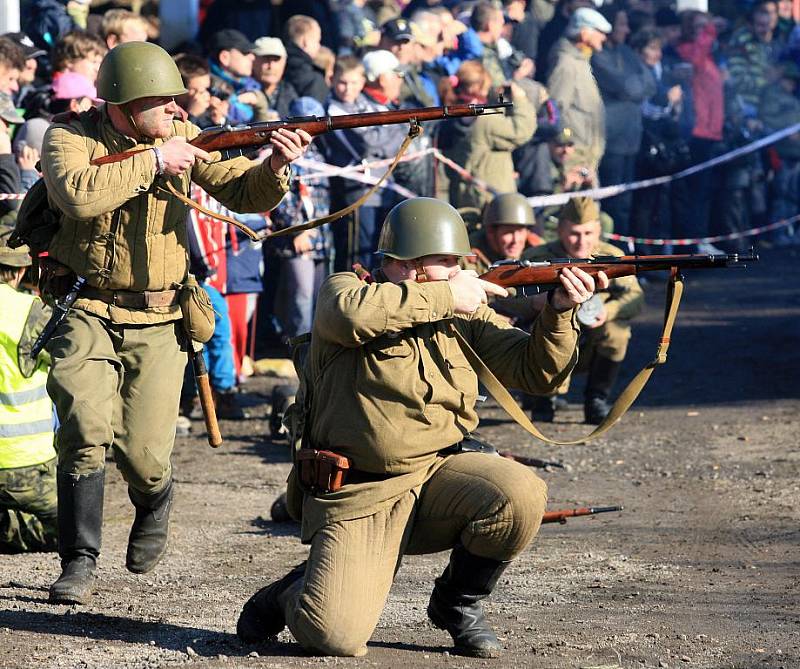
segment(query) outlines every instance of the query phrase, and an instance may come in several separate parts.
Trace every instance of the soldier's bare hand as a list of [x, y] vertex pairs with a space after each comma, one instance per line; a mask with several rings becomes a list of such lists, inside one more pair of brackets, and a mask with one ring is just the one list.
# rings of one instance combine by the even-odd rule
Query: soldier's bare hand
[[280, 128], [273, 132], [270, 139], [273, 149], [270, 159], [270, 165], [274, 172], [278, 172], [285, 166], [303, 155], [312, 141], [312, 137], [305, 131], [301, 129], [294, 131], [288, 130], [284, 128]]
[[197, 160], [210, 161], [211, 157], [208, 153], [188, 143], [184, 137], [175, 137], [163, 143], [159, 148], [161, 152], [164, 164], [164, 173], [170, 176], [176, 176], [181, 174], [192, 167]]
[[482, 304], [487, 304], [489, 296], [507, 297], [508, 293], [505, 289], [497, 285], [478, 278], [474, 271], [467, 270], [454, 272], [448, 280], [453, 296], [455, 313], [468, 314], [474, 313]]
[[597, 289], [604, 289], [608, 287], [608, 276], [603, 272], [598, 272], [597, 281], [589, 274], [578, 268], [563, 268], [559, 276], [561, 286], [554, 290], [552, 305], [557, 311], [565, 311], [571, 309], [588, 300]]

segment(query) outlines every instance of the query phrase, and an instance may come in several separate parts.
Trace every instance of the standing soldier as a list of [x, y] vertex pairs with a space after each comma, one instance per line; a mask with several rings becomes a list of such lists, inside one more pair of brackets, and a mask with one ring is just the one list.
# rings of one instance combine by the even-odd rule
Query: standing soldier
[[[643, 292], [635, 276], [612, 279], [607, 289], [599, 292], [589, 303], [578, 311], [578, 319], [581, 324], [581, 343], [577, 371], [588, 371], [584, 408], [585, 422], [599, 425], [610, 411], [609, 396], [625, 356], [631, 335], [630, 320], [640, 312], [644, 303]], [[607, 256], [620, 256], [624, 253], [618, 248], [601, 240], [600, 211], [595, 201], [587, 197], [577, 197], [570, 200], [561, 211], [558, 227], [558, 240], [545, 245], [529, 249], [525, 254], [526, 260], [541, 261], [557, 258], [590, 258], [594, 255]], [[565, 395], [569, 387], [568, 376], [554, 394], [538, 397], [534, 400], [533, 415], [534, 420], [552, 422], [558, 403], [558, 395]]]
[[[187, 143], [200, 132], [197, 127], [183, 121], [174, 97], [186, 93], [177, 68], [168, 53], [152, 43], [132, 42], [116, 46], [101, 62], [97, 94], [107, 102], [101, 109], [83, 113], [51, 126], [45, 137], [41, 164], [51, 206], [59, 211], [59, 227], [49, 245], [49, 265], [59, 277], [45, 287], [55, 298], [79, 276], [87, 279], [77, 301], [48, 344], [53, 363], [47, 387], [58, 411], [58, 528], [62, 573], [50, 590], [50, 601], [61, 603], [86, 603], [90, 598], [101, 541], [105, 453], [111, 447], [136, 511], [128, 543], [126, 567], [136, 574], [154, 569], [166, 550], [169, 514], [173, 493], [171, 457], [188, 340], [181, 323], [183, 296], [198, 294], [187, 287], [186, 209], [164, 189], [167, 182], [185, 194], [192, 180], [232, 210], [258, 213], [275, 207], [287, 189], [290, 162], [302, 154], [311, 139], [306, 133], [280, 131], [272, 135], [273, 154], [260, 165], [241, 157], [221, 162], [218, 154], [209, 154]], [[91, 161], [108, 153], [140, 150], [124, 160], [95, 167]]]
[[[546, 485], [530, 469], [491, 453], [469, 451], [470, 434], [477, 426], [478, 379], [464, 352], [465, 340], [505, 385], [543, 393], [558, 386], [574, 365], [577, 336], [573, 308], [591, 296], [595, 281], [582, 271], [564, 270], [530, 335], [510, 325], [485, 304], [489, 295], [505, 295], [505, 290], [458, 268], [458, 258], [471, 254], [465, 224], [452, 205], [430, 198], [413, 198], [394, 206], [383, 225], [378, 249], [384, 258], [375, 283], [368, 284], [350, 272], [331, 275], [321, 288], [304, 378], [299, 406], [305, 407], [303, 438], [289, 484], [289, 507], [297, 518], [302, 507], [301, 540], [311, 545], [308, 561], [251, 597], [240, 615], [236, 631], [244, 642], [260, 642], [288, 627], [303, 648], [327, 655], [360, 656], [375, 627], [403, 555], [452, 550], [449, 565], [437, 580], [426, 611], [434, 624], [452, 635], [458, 653], [491, 658], [503, 649], [483, 616], [480, 601], [491, 593], [510, 561], [525, 549], [538, 530], [546, 502]], [[336, 480], [346, 466], [348, 472], [341, 487]]]
[[53, 407], [46, 390], [48, 355], [43, 352], [35, 360], [30, 357], [30, 348], [47, 320], [48, 310], [40, 299], [17, 290], [31, 260], [26, 246], [11, 250], [6, 243], [12, 229], [5, 225], [0, 228], [0, 313], [4, 314], [0, 322], [0, 553], [55, 550], [57, 541], [56, 520], [56, 453], [54, 448]]

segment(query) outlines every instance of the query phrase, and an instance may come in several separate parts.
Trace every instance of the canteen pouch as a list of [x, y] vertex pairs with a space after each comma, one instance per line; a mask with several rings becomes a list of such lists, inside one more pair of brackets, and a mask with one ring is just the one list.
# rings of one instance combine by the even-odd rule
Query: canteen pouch
[[194, 276], [190, 274], [184, 284], [180, 288], [179, 301], [184, 327], [187, 334], [191, 339], [200, 343], [205, 343], [209, 341], [214, 333], [215, 321], [215, 314], [209, 296], [196, 280]]
[[296, 465], [300, 484], [305, 491], [311, 494], [325, 494], [336, 492], [344, 485], [350, 466], [350, 459], [330, 451], [304, 448], [298, 451], [296, 457]]

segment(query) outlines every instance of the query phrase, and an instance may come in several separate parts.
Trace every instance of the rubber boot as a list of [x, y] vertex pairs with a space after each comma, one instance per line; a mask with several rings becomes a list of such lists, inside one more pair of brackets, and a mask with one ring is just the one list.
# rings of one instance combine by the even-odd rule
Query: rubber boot
[[448, 632], [452, 636], [456, 652], [465, 655], [488, 658], [499, 656], [503, 649], [485, 618], [480, 601], [489, 596], [509, 563], [473, 555], [460, 545], [452, 551], [449, 565], [437, 580], [426, 612], [435, 626]]
[[611, 405], [608, 401], [608, 397], [620, 371], [621, 363], [595, 354], [590, 366], [585, 395], [584, 413], [586, 423], [596, 425], [601, 424], [611, 410]]
[[129, 487], [129, 497], [133, 503], [136, 511], [135, 517], [129, 536], [126, 560], [126, 568], [133, 573], [140, 574], [149, 572], [159, 563], [166, 551], [169, 531], [169, 519], [173, 496], [173, 484], [171, 478], [165, 488], [158, 493], [147, 495]]
[[285, 593], [299, 580], [305, 575], [306, 561], [297, 566], [280, 579], [257, 591], [244, 605], [237, 622], [237, 636], [244, 643], [252, 644], [262, 642], [277, 635], [285, 628], [286, 624], [283, 604], [279, 598]]
[[87, 475], [76, 475], [59, 471], [57, 475], [59, 551], [61, 562], [62, 573], [49, 589], [49, 600], [54, 603], [73, 604], [87, 604], [92, 598], [95, 575], [96, 561], [100, 553], [103, 516], [104, 482], [104, 470], [102, 469]]

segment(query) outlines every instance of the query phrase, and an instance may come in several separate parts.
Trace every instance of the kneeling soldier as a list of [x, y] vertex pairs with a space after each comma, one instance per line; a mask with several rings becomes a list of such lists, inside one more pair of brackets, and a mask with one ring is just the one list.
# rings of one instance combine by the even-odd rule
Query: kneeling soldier
[[[640, 312], [644, 303], [643, 292], [635, 276], [612, 279], [607, 290], [602, 291], [577, 314], [581, 325], [580, 355], [576, 371], [587, 371], [588, 376], [584, 397], [585, 422], [596, 425], [601, 423], [610, 410], [609, 396], [626, 354], [631, 334], [630, 320]], [[571, 200], [564, 206], [559, 217], [558, 240], [543, 246], [529, 248], [524, 255], [526, 260], [541, 261], [557, 258], [589, 258], [595, 255], [624, 255], [620, 249], [601, 240], [600, 212], [596, 203], [589, 197], [579, 197]], [[533, 409], [533, 420], [552, 421], [557, 404], [557, 396], [566, 394], [569, 388], [569, 376], [554, 394], [536, 398]]]
[[[449, 204], [431, 198], [414, 198], [393, 207], [382, 226], [379, 249], [384, 259], [373, 284], [351, 273], [335, 273], [322, 284], [303, 379], [313, 379], [313, 388], [304, 382], [298, 403], [306, 408], [302, 447], [297, 451], [289, 485], [289, 509], [302, 520], [301, 540], [311, 545], [308, 561], [252, 596], [240, 614], [236, 632], [245, 643], [263, 641], [288, 626], [302, 647], [317, 653], [342, 656], [364, 655], [403, 556], [451, 550], [450, 562], [434, 586], [426, 612], [435, 625], [451, 633], [457, 652], [482, 657], [496, 656], [502, 648], [484, 617], [480, 602], [491, 593], [508, 564], [526, 548], [538, 531], [546, 501], [546, 485], [529, 468], [486, 452], [466, 452], [470, 433], [479, 425], [475, 407], [479, 382], [456, 335], [462, 336], [503, 383], [530, 392], [547, 393], [558, 387], [574, 365], [578, 332], [574, 317], [575, 307], [592, 296], [595, 281], [584, 272], [565, 270], [530, 334], [512, 327], [485, 304], [490, 295], [504, 296], [505, 291], [458, 267], [459, 258], [471, 254], [464, 221]], [[603, 274], [598, 284], [608, 285]]]

